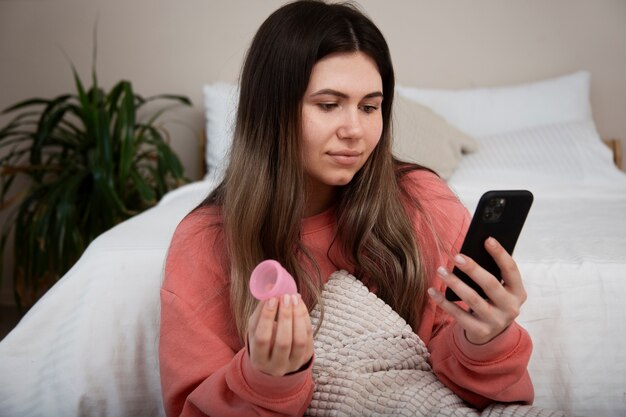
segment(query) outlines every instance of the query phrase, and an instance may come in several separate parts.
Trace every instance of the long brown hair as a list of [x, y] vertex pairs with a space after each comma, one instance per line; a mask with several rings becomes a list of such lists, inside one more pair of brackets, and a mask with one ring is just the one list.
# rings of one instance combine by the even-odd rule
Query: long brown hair
[[300, 227], [306, 203], [306, 178], [301, 160], [301, 104], [315, 62], [332, 53], [360, 51], [370, 56], [376, 63], [382, 79], [384, 98], [382, 105], [383, 130], [379, 143], [365, 165], [339, 193], [337, 208], [338, 226], [334, 243], [356, 268], [354, 275], [377, 288], [377, 294], [412, 325], [418, 325], [417, 311], [421, 311], [425, 298], [425, 277], [411, 222], [403, 206], [399, 178], [405, 170], [399, 170], [391, 152], [391, 118], [394, 89], [394, 73], [388, 47], [382, 34], [369, 18], [351, 4], [327, 4], [321, 1], [307, 0], [287, 4], [268, 17], [256, 33], [246, 57], [241, 76], [239, 102], [231, 154], [224, 180], [207, 198], [202, 205], [221, 205], [230, 264], [231, 284], [230, 288], [231, 304], [237, 327], [241, 335], [245, 335], [248, 318], [257, 304], [248, 291], [249, 277], [253, 268], [264, 259], [277, 259], [294, 277], [304, 301], [312, 308], [318, 301], [323, 281], [317, 264], [300, 242]]

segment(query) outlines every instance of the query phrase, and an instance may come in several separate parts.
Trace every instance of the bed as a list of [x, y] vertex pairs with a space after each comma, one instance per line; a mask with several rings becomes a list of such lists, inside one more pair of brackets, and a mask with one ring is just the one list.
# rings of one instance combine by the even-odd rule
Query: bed
[[[481, 194], [488, 189], [521, 188], [532, 190], [536, 199], [515, 252], [529, 296], [519, 319], [533, 337], [534, 350], [530, 365], [538, 406], [565, 411], [578, 416], [626, 416], [626, 282], [626, 175], [615, 167], [611, 150], [598, 138], [589, 102], [590, 74], [582, 71], [555, 78], [511, 86], [462, 90], [426, 90], [400, 84], [395, 112], [396, 154], [430, 166], [444, 178], [471, 212]], [[204, 86], [207, 140], [205, 160], [209, 171], [204, 179], [170, 192], [156, 206], [102, 234], [89, 247], [73, 268], [39, 301], [0, 344], [0, 416], [164, 416], [160, 393], [158, 358], [159, 292], [165, 253], [176, 224], [220, 181], [235, 107], [236, 86], [220, 83]]]

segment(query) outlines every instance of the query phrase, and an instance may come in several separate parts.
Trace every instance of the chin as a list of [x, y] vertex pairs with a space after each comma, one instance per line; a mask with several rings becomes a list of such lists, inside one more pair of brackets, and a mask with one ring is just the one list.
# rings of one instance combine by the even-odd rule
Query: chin
[[333, 185], [338, 186], [343, 186], [347, 185], [351, 182], [354, 177], [353, 175], [351, 176], [347, 176], [335, 179], [336, 180], [332, 181]]
[[353, 179], [356, 173], [354, 172], [343, 170], [339, 172], [337, 171], [333, 172], [329, 170], [321, 175], [317, 176], [317, 181], [321, 184], [331, 187], [338, 187], [348, 185]]

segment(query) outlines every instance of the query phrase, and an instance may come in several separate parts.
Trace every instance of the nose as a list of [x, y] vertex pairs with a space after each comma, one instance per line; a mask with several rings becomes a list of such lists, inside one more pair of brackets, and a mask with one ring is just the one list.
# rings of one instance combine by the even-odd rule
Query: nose
[[341, 125], [339, 126], [338, 133], [339, 138], [348, 139], [353, 139], [360, 138], [363, 134], [363, 126], [358, 109], [353, 110], [348, 108], [345, 112], [341, 121]]

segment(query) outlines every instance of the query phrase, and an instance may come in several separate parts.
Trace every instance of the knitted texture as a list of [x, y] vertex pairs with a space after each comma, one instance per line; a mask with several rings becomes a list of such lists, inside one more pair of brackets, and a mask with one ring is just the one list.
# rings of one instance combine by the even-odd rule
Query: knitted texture
[[[322, 293], [322, 298], [325, 308], [323, 320], [314, 342], [315, 358], [313, 373], [315, 388], [312, 401], [306, 413], [310, 416], [508, 416], [563, 416], [563, 413], [530, 406], [495, 404], [480, 412], [472, 408], [438, 380], [427, 361], [429, 354], [425, 345], [406, 322], [389, 306], [373, 294], [359, 281], [345, 271], [337, 271], [331, 276]], [[314, 329], [320, 319], [320, 309], [317, 305], [311, 314]]]

